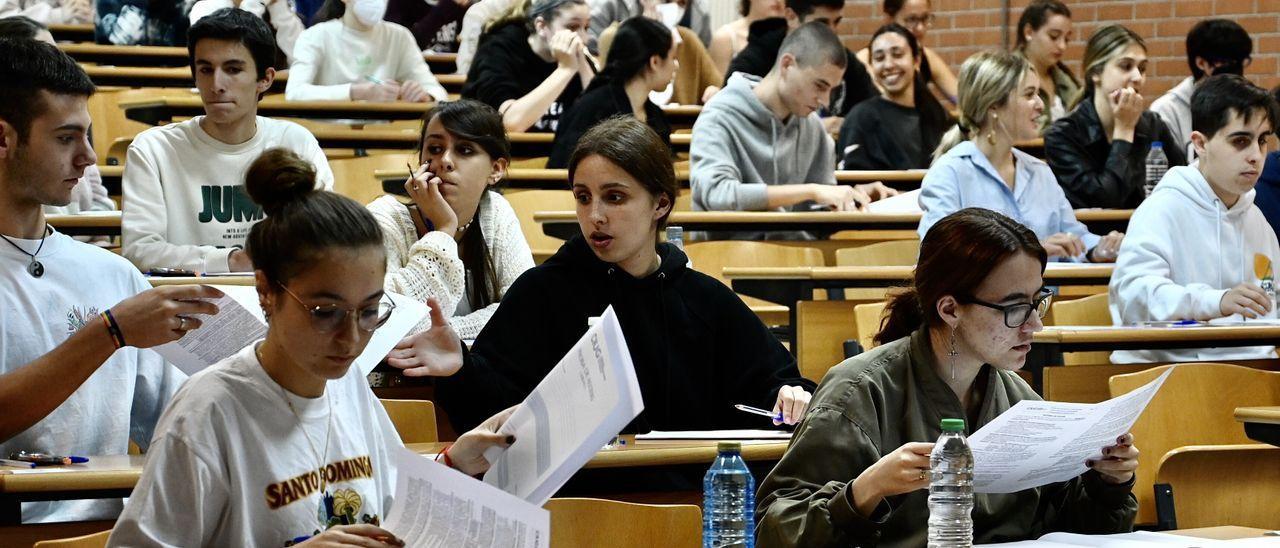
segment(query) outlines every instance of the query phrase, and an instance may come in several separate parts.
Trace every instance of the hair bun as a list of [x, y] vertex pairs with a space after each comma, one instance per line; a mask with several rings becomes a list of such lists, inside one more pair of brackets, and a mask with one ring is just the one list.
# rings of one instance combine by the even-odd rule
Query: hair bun
[[315, 191], [316, 187], [316, 170], [313, 164], [289, 150], [282, 148], [273, 148], [265, 151], [250, 165], [245, 176], [245, 187], [250, 197], [256, 204], [260, 205], [268, 216], [275, 215], [288, 205]]

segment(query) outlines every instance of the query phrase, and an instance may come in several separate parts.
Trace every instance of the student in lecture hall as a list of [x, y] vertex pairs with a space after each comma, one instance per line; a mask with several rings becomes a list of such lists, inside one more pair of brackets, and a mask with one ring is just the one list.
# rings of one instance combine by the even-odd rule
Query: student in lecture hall
[[712, 41], [712, 32], [710, 16], [701, 0], [592, 0], [590, 4], [591, 10], [588, 45], [592, 51], [598, 51], [597, 47], [598, 41], [603, 32], [611, 26], [637, 16], [644, 16], [658, 21], [667, 22], [660, 8], [665, 4], [676, 14], [673, 25], [690, 29], [696, 37], [700, 45], [704, 46]]
[[188, 32], [189, 59], [206, 115], [142, 131], [129, 146], [121, 187], [126, 199], [122, 219], [123, 255], [144, 271], [154, 268], [176, 268], [211, 273], [253, 271], [248, 255], [242, 249], [249, 227], [262, 218], [263, 212], [245, 195], [242, 176], [250, 163], [266, 148], [283, 147], [295, 151], [316, 166], [319, 181], [326, 189], [332, 187], [332, 174], [323, 151], [309, 131], [296, 123], [257, 116], [257, 103], [274, 81], [275, 43], [265, 21], [241, 9], [224, 9], [197, 22]]
[[295, 43], [305, 27], [302, 21], [293, 9], [290, 0], [197, 0], [191, 7], [188, 16], [192, 24], [204, 17], [224, 8], [232, 8], [241, 9], [267, 20], [274, 33], [278, 47], [288, 60], [292, 61]]
[[[460, 338], [475, 339], [515, 280], [535, 264], [515, 213], [504, 197], [493, 190], [504, 179], [510, 159], [510, 147], [499, 114], [486, 104], [465, 100], [439, 103], [424, 118], [415, 177], [404, 182], [404, 196], [385, 195], [367, 206], [382, 230], [386, 267], [385, 289], [422, 302], [434, 296]], [[426, 329], [430, 322], [425, 320], [413, 333]]]
[[781, 411], [785, 424], [794, 424], [803, 416], [813, 383], [801, 377], [793, 357], [730, 289], [709, 276], [689, 269], [687, 256], [674, 244], [657, 242], [675, 200], [677, 188], [669, 152], [655, 133], [636, 119], [619, 117], [603, 121], [584, 135], [569, 164], [569, 179], [577, 204], [577, 218], [582, 234], [573, 237], [550, 259], [522, 275], [504, 297], [500, 306], [468, 351], [448, 325], [435, 324], [409, 347], [395, 349], [388, 357], [409, 376], [437, 375], [437, 397], [457, 429], [467, 429], [499, 409], [521, 401], [564, 356], [608, 306], [614, 306], [630, 351], [645, 408], [628, 431], [754, 428], [761, 424], [757, 418], [733, 409], [739, 403]]
[[[110, 198], [107, 190], [103, 184], [101, 174], [97, 165], [85, 166], [84, 174], [72, 191], [71, 201], [63, 206], [45, 205], [44, 210], [46, 214], [72, 214], [93, 211], [113, 211], [118, 208]], [[53, 45], [57, 45], [47, 27], [39, 22], [24, 16], [0, 17], [0, 38], [33, 39]]]
[[708, 46], [709, 52], [716, 66], [722, 73], [727, 70], [731, 61], [747, 44], [749, 29], [755, 22], [765, 19], [783, 17], [785, 6], [784, 0], [740, 0], [738, 10], [740, 17], [716, 29]]
[[403, 26], [382, 20], [387, 7], [386, 0], [327, 0], [315, 17], [315, 23], [301, 34], [296, 43], [285, 95], [289, 101], [322, 100], [388, 102], [394, 101], [423, 102], [446, 100], [448, 93], [431, 72], [411, 32]]
[[[810, 21], [790, 33], [782, 43], [777, 63], [763, 79], [741, 73], [730, 77], [729, 84], [708, 103], [694, 124], [691, 145], [691, 186], [695, 211], [749, 211], [823, 208], [844, 211], [858, 209], [870, 201], [897, 193], [880, 183], [852, 186], [836, 184], [834, 145], [816, 111], [828, 104], [831, 88], [838, 85], [849, 57], [836, 35], [826, 24]], [[751, 238], [752, 234], [737, 234], [738, 238]]]
[[[193, 314], [217, 314], [217, 307], [204, 300], [219, 297], [221, 292], [201, 285], [153, 289], [131, 264], [109, 251], [73, 240], [46, 225], [43, 206], [67, 206], [84, 169], [97, 161], [87, 136], [91, 122], [86, 103], [96, 88], [76, 62], [51, 45], [28, 39], [0, 39], [0, 238], [0, 303], [0, 410], [0, 456], [24, 450], [66, 455], [126, 455], [130, 439], [146, 449], [162, 408], [186, 376], [147, 348], [173, 341], [202, 323]], [[121, 509], [120, 499], [27, 502], [22, 505], [21, 516], [24, 523], [113, 519]]]
[[1236, 22], [1228, 19], [1207, 19], [1199, 22], [1188, 32], [1185, 43], [1187, 62], [1191, 75], [1151, 103], [1150, 109], [1161, 117], [1176, 141], [1166, 146], [1175, 146], [1181, 151], [1185, 152], [1188, 159], [1194, 159], [1194, 148], [1189, 140], [1192, 130], [1191, 98], [1196, 85], [1207, 77], [1219, 74], [1230, 74], [1243, 75], [1245, 68], [1249, 66], [1253, 49], [1253, 41], [1247, 31]]
[[1140, 36], [1124, 26], [1113, 24], [1098, 28], [1088, 40], [1083, 60], [1085, 86], [1068, 115], [1054, 122], [1044, 134], [1045, 156], [1073, 208], [1133, 208], [1144, 199], [1145, 160], [1153, 142], [1169, 143], [1162, 148], [1170, 166], [1186, 165], [1185, 153], [1174, 145], [1174, 136], [1156, 113], [1146, 111], [1141, 91], [1146, 79], [1148, 61], [1146, 45]]
[[25, 16], [45, 25], [90, 24], [94, 22], [95, 11], [94, 0], [0, 0], [0, 17], [17, 16]]
[[409, 28], [414, 37], [418, 48], [424, 52], [443, 53], [456, 52], [459, 46], [460, 30], [463, 19], [470, 6], [480, 0], [436, 0], [429, 2], [422, 0], [388, 0], [385, 20]]
[[523, 0], [511, 13], [488, 28], [469, 71], [462, 95], [491, 105], [503, 115], [504, 124], [508, 131], [555, 132], [561, 117], [590, 83], [598, 68], [594, 66], [586, 47], [589, 10], [585, 0]]
[[[1280, 229], [1280, 145], [1277, 138], [1273, 137], [1270, 142], [1270, 146], [1262, 172], [1255, 187], [1255, 204], [1261, 211], [1273, 229]], [[1280, 103], [1280, 85], [1272, 90], [1273, 99]]]
[[188, 11], [190, 4], [184, 1], [94, 0], [96, 8], [94, 23], [95, 42], [99, 44], [124, 45], [180, 46], [185, 43], [185, 34], [189, 26]]
[[[668, 87], [650, 94], [650, 98], [657, 106], [678, 105], [693, 105], [704, 104], [721, 89], [724, 82], [723, 72], [716, 67], [705, 47], [694, 32], [682, 26], [674, 26], [675, 51], [673, 57], [676, 63], [673, 81]], [[598, 44], [598, 58], [601, 63], [605, 64], [620, 23], [614, 23], [600, 33]]]
[[[926, 544], [930, 456], [943, 418], [963, 418], [971, 435], [1020, 401], [1041, 399], [1015, 372], [1024, 365], [1034, 333], [1040, 330], [1052, 296], [1041, 280], [1047, 257], [1032, 230], [996, 212], [968, 207], [944, 218], [925, 236], [911, 286], [889, 300], [886, 320], [876, 338], [878, 347], [840, 363], [827, 373], [785, 455], [761, 484], [758, 495], [757, 547], [768, 548], [791, 546], [848, 546], [917, 547]], [[1088, 471], [1073, 479], [1008, 494], [974, 494], [973, 541], [982, 544], [1031, 539], [1052, 531], [1100, 534], [1130, 531], [1137, 508], [1132, 489], [1138, 454], [1130, 433], [1101, 448], [1102, 459], [1085, 461]]]
[[[775, 66], [780, 57], [780, 49], [786, 37], [802, 25], [812, 22], [823, 23], [836, 33], [843, 18], [844, 0], [787, 0], [782, 17], [765, 19], [751, 23], [746, 45], [733, 58], [725, 72], [726, 82], [739, 72], [760, 77], [767, 75]], [[856, 59], [853, 53], [845, 49], [847, 59], [844, 63], [843, 85], [834, 85], [829, 103], [823, 105], [824, 123], [829, 131], [833, 132], [840, 126], [840, 117], [845, 115], [857, 104], [878, 94], [873, 82], [866, 69], [861, 63], [853, 63]]]
[[671, 82], [677, 67], [675, 33], [661, 22], [642, 16], [629, 18], [619, 26], [611, 45], [611, 53], [600, 73], [595, 77], [587, 90], [561, 118], [547, 166], [549, 168], [564, 168], [582, 135], [598, 122], [616, 115], [632, 116], [647, 124], [670, 147], [671, 126], [661, 108], [650, 100], [650, 92], [665, 90]]
[[932, 154], [943, 135], [952, 124], [950, 115], [923, 84], [916, 67], [922, 57], [921, 47], [909, 30], [894, 22], [877, 29], [870, 41], [870, 67], [881, 94], [858, 104], [846, 116], [840, 129], [837, 149], [843, 170], [902, 170], [927, 168], [932, 160]]
[[[925, 41], [928, 32], [935, 20], [931, 0], [883, 0], [882, 9], [886, 17], [886, 23], [896, 23], [910, 30], [923, 51], [919, 63], [919, 71], [922, 81], [938, 100], [948, 107], [955, 105], [957, 92], [957, 80], [955, 75], [940, 55], [926, 46]], [[871, 51], [869, 47], [857, 52], [857, 59], [870, 68]]]
[[1067, 105], [1073, 104], [1081, 89], [1080, 81], [1062, 60], [1074, 36], [1070, 9], [1063, 3], [1057, 0], [1032, 0], [1022, 13], [1018, 21], [1015, 51], [1025, 57], [1034, 68], [1040, 84], [1040, 94], [1045, 103], [1047, 115], [1042, 120], [1041, 133], [1050, 123], [1067, 115]]
[[966, 207], [980, 207], [1003, 213], [1031, 229], [1051, 259], [1069, 261], [1113, 262], [1124, 235], [1114, 231], [1105, 236], [1094, 235], [1078, 220], [1048, 165], [1043, 161], [1014, 148], [1014, 143], [1034, 138], [1038, 133], [1045, 106], [1040, 94], [1040, 83], [1034, 66], [1016, 53], [988, 51], [971, 56], [962, 66], [959, 79], [960, 123], [949, 131], [935, 154], [937, 158], [924, 177], [919, 202], [924, 213], [917, 231], [922, 238], [942, 218]]
[[[1119, 326], [1151, 321], [1275, 318], [1275, 281], [1280, 249], [1276, 234], [1256, 205], [1254, 187], [1262, 171], [1269, 141], [1275, 138], [1275, 124], [1280, 118], [1276, 101], [1267, 92], [1238, 75], [1216, 75], [1200, 83], [1192, 96], [1192, 142], [1199, 158], [1197, 165], [1173, 167], [1134, 213], [1108, 288], [1112, 320]], [[1274, 345], [1250, 347], [1176, 350], [1118, 351], [1110, 357], [1114, 363], [1214, 361], [1276, 358]]]
[[[251, 228], [247, 246], [255, 267], [256, 289], [269, 326], [264, 339], [190, 377], [163, 412], [141, 476], [109, 539], [108, 546], [403, 546], [392, 533], [379, 527], [393, 501], [395, 471], [391, 449], [402, 445], [397, 432], [354, 361], [395, 307], [383, 292], [384, 261], [379, 227], [369, 212], [353, 200], [318, 188], [315, 169], [308, 161], [285, 149], [270, 149], [251, 164], [244, 181], [251, 197], [267, 211], [267, 218]], [[496, 432], [513, 410], [508, 408], [462, 436], [445, 451], [446, 461], [470, 476], [487, 470], [484, 450], [509, 445], [513, 440]]]

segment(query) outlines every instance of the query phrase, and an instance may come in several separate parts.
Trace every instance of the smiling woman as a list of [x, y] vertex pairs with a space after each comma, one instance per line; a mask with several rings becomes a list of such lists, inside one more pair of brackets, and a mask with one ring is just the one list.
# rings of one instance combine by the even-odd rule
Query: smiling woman
[[433, 326], [416, 346], [392, 354], [394, 366], [410, 368], [405, 374], [440, 376], [437, 394], [455, 427], [467, 428], [497, 410], [522, 400], [578, 341], [591, 321], [611, 305], [619, 317], [646, 407], [627, 431], [759, 428], [758, 418], [733, 410], [733, 403], [770, 408], [783, 414], [785, 423], [794, 424], [803, 417], [813, 383], [801, 378], [793, 357], [729, 288], [712, 278], [688, 268], [688, 258], [677, 246], [656, 241], [671, 209], [677, 187], [666, 147], [652, 130], [634, 118], [610, 118], [585, 134], [569, 163], [569, 173], [582, 234], [570, 239], [553, 257], [519, 277], [468, 352], [447, 326]]
[[[1047, 256], [1032, 232], [1008, 217], [988, 210], [969, 207], [943, 218], [924, 236], [912, 284], [889, 301], [885, 323], [875, 340], [882, 345], [833, 367], [818, 388], [805, 422], [797, 429], [787, 453], [759, 488], [758, 546], [764, 547], [833, 545], [923, 546], [926, 542], [928, 472], [933, 442], [941, 434], [940, 419], [962, 418], [970, 434], [1020, 401], [1041, 399], [1014, 371], [1021, 368], [1050, 303], [1042, 278]], [[1085, 463], [1091, 470], [1076, 478], [1014, 493], [974, 495], [974, 544], [1034, 538], [1048, 529], [1097, 534], [1131, 530], [1137, 506], [1131, 492], [1138, 451], [1128, 433], [1100, 451], [1108, 458]]]

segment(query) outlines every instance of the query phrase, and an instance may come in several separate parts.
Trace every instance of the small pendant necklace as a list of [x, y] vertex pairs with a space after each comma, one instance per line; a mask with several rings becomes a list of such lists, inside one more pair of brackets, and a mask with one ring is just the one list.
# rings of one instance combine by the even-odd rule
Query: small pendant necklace
[[[331, 438], [333, 424], [332, 395], [326, 395], [326, 402], [328, 406], [328, 412], [326, 418], [326, 430], [323, 451], [319, 449], [307, 430], [286, 389], [277, 383], [282, 396], [298, 423], [298, 427], [302, 432], [319, 463], [316, 469], [321, 476], [322, 485], [324, 476], [323, 470], [326, 464], [327, 453]], [[263, 360], [262, 356], [261, 347], [255, 349], [255, 354], [261, 364]]]
[[30, 262], [27, 268], [28, 273], [35, 278], [39, 278], [43, 276], [45, 269], [43, 265], [36, 257], [42, 249], [46, 238], [51, 232], [50, 226], [46, 223], [40, 242], [35, 253], [28, 252], [5, 235], [0, 234], [0, 238], [2, 238], [12, 246], [30, 258]]

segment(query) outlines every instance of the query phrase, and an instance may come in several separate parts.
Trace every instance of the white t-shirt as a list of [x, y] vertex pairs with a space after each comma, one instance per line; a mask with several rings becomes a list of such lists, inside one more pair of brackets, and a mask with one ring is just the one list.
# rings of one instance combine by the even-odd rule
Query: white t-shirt
[[288, 149], [315, 164], [318, 182], [326, 189], [332, 189], [333, 176], [322, 149], [308, 130], [292, 122], [257, 117], [257, 131], [253, 138], [241, 144], [231, 145], [216, 140], [200, 127], [202, 115], [191, 120], [150, 129], [139, 134], [129, 146], [122, 184], [124, 198], [122, 222], [123, 255], [144, 271], [156, 267], [187, 269], [202, 272], [221, 273], [229, 271], [228, 258], [233, 248], [244, 246], [250, 227], [265, 215], [249, 197], [244, 188], [244, 172], [264, 150], [280, 147]]
[[329, 382], [322, 397], [311, 399], [290, 394], [267, 375], [254, 353], [257, 342], [190, 378], [162, 415], [142, 476], [113, 531], [109, 546], [281, 546], [313, 536], [333, 525], [382, 522], [393, 499], [396, 472], [388, 448], [402, 445], [397, 433], [357, 367], [352, 367], [343, 378]]
[[340, 18], [316, 24], [301, 33], [295, 45], [286, 92], [286, 100], [351, 100], [350, 92], [351, 84], [367, 82], [369, 77], [382, 81], [417, 81], [435, 101], [447, 100], [448, 94], [429, 69], [411, 31], [400, 25], [384, 21], [367, 31], [361, 31], [345, 26]]
[[[125, 260], [111, 252], [55, 232], [47, 236], [37, 256], [45, 271], [41, 278], [32, 277], [27, 270], [31, 258], [6, 243], [0, 242], [0, 361], [0, 374], [12, 372], [54, 349], [85, 324], [102, 321], [97, 314], [150, 287], [144, 278]], [[118, 350], [65, 401], [41, 421], [7, 441], [0, 442], [0, 456], [23, 450], [69, 455], [126, 455], [130, 438], [145, 448], [164, 405], [187, 377], [151, 351], [128, 347]], [[121, 507], [120, 499], [25, 503], [22, 510], [24, 522], [66, 521], [115, 518]], [[37, 251], [41, 241], [8, 238], [31, 254]]]

